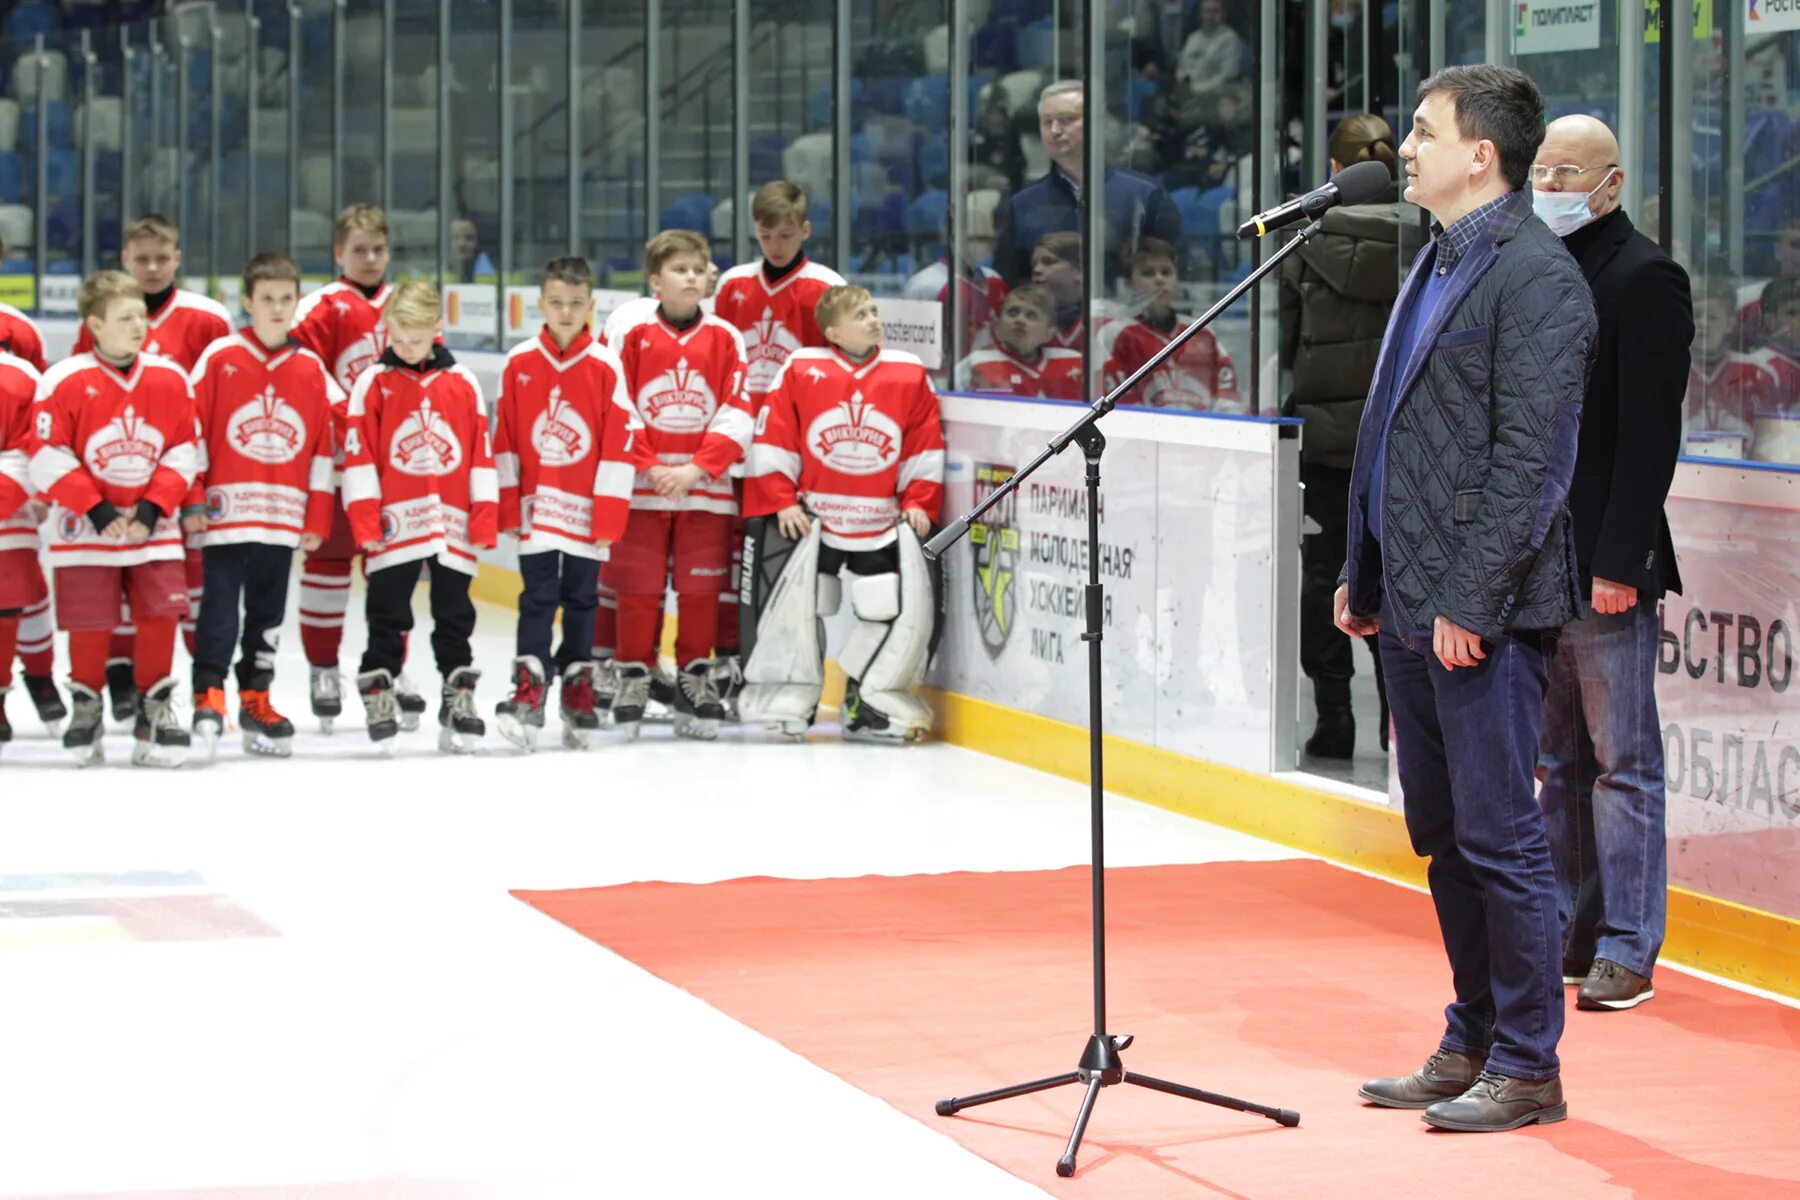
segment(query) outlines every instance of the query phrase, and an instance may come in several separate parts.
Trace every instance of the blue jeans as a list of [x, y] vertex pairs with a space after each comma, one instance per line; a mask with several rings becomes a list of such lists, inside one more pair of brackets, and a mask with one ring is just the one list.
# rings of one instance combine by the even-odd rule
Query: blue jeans
[[1564, 1024], [1555, 882], [1544, 818], [1533, 791], [1548, 655], [1554, 633], [1518, 632], [1486, 644], [1487, 654], [1476, 667], [1446, 670], [1432, 652], [1430, 632], [1413, 630], [1384, 605], [1379, 644], [1395, 731], [1393, 744], [1413, 850], [1430, 860], [1427, 877], [1452, 972], [1455, 999], [1446, 1009], [1445, 1049], [1487, 1056], [1489, 1070], [1521, 1080], [1546, 1080], [1560, 1074], [1556, 1049]]
[[1540, 752], [1545, 775], [1541, 794], [1557, 877], [1564, 957], [1579, 961], [1602, 957], [1649, 978], [1664, 938], [1666, 918], [1667, 851], [1664, 751], [1655, 695], [1658, 625], [1655, 607], [1642, 602], [1621, 614], [1587, 616], [1567, 626], [1550, 667]]

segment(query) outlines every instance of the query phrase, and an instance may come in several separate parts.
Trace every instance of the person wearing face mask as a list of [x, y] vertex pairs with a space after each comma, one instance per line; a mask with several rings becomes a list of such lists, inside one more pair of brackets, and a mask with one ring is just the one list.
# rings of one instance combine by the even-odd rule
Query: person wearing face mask
[[1587, 386], [1570, 495], [1583, 611], [1567, 627], [1551, 661], [1540, 748], [1541, 795], [1556, 873], [1565, 983], [1580, 983], [1577, 1006], [1585, 1010], [1626, 1010], [1654, 996], [1650, 980], [1664, 935], [1666, 882], [1664, 751], [1654, 691], [1658, 649], [1658, 601], [1681, 584], [1664, 505], [1682, 443], [1682, 407], [1695, 328], [1688, 276], [1656, 243], [1636, 230], [1621, 205], [1622, 171], [1614, 133], [1594, 117], [1573, 114], [1550, 123], [1532, 169], [1534, 209], [1574, 256], [1591, 286], [1599, 324], [1596, 359]]

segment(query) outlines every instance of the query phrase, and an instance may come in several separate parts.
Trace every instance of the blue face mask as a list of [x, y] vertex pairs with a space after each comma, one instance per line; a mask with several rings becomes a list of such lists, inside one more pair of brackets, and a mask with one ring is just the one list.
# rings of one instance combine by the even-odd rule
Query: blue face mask
[[1599, 184], [1588, 193], [1578, 193], [1532, 190], [1533, 210], [1557, 237], [1566, 237], [1596, 219], [1596, 214], [1591, 210], [1590, 201], [1592, 196], [1607, 185], [1614, 172], [1609, 171]]

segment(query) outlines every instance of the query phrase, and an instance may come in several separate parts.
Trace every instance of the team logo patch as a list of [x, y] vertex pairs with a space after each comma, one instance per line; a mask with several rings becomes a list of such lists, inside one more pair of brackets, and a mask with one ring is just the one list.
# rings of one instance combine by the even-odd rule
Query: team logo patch
[[117, 486], [135, 488], [147, 484], [156, 470], [165, 446], [164, 435], [151, 424], [136, 415], [134, 407], [128, 405], [123, 412], [93, 434], [87, 442], [83, 457], [96, 477]]
[[388, 341], [384, 327], [379, 324], [345, 349], [338, 357], [336, 365], [338, 380], [347, 393], [351, 390], [355, 381], [362, 373], [375, 364], [387, 347]]
[[749, 389], [756, 394], [769, 391], [781, 367], [802, 344], [776, 317], [771, 308], [766, 308], [761, 317], [743, 332], [748, 369], [747, 380]]
[[706, 379], [682, 358], [674, 368], [646, 385], [640, 396], [640, 406], [648, 423], [660, 432], [676, 434], [700, 433], [705, 430], [717, 407], [716, 397]]
[[272, 384], [260, 394], [236, 410], [226, 422], [225, 441], [236, 452], [254, 461], [269, 465], [282, 465], [293, 461], [300, 454], [306, 435], [304, 420], [293, 407], [276, 394]]
[[380, 516], [380, 524], [381, 536], [384, 542], [391, 542], [397, 538], [400, 529], [398, 517], [391, 512], [384, 509]]
[[390, 446], [390, 463], [397, 471], [416, 476], [441, 476], [451, 474], [461, 465], [464, 455], [463, 448], [450, 422], [434, 411], [430, 399], [422, 400], [418, 409], [403, 420], [393, 436]]
[[899, 461], [902, 433], [896, 422], [867, 401], [859, 389], [846, 401], [824, 412], [812, 422], [807, 431], [806, 444], [812, 455], [835, 471], [851, 475], [873, 475], [893, 467]]
[[546, 408], [534, 421], [530, 434], [532, 443], [543, 465], [555, 467], [572, 465], [587, 458], [593, 443], [591, 430], [575, 406], [562, 399], [560, 385], [551, 390]]
[[205, 495], [207, 520], [214, 522], [222, 520], [229, 514], [230, 507], [229, 499], [223, 490], [216, 488], [209, 488]]
[[[985, 513], [980, 522], [970, 522], [969, 537], [974, 559], [974, 609], [982, 644], [991, 659], [998, 659], [1014, 627], [1014, 602], [1016, 575], [1021, 539], [1016, 524], [1017, 495], [1013, 492]], [[974, 500], [978, 504], [1014, 476], [1014, 466], [977, 461], [974, 473]]]
[[65, 542], [72, 542], [80, 539], [83, 532], [83, 526], [88, 523], [83, 515], [70, 511], [63, 511], [57, 523], [58, 536]]

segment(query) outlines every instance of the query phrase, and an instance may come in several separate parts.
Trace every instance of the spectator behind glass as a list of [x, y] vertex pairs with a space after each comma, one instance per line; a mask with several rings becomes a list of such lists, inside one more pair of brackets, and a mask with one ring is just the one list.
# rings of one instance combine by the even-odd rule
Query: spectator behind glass
[[994, 345], [973, 350], [955, 369], [955, 385], [958, 390], [998, 392], [1021, 398], [1082, 399], [1081, 352], [1049, 345], [1054, 332], [1053, 307], [1049, 294], [1042, 288], [1029, 283], [1013, 290], [1006, 296], [996, 323]]
[[[994, 245], [993, 214], [1001, 198], [997, 192], [987, 189], [971, 191], [965, 201], [966, 217], [960, 230], [964, 271], [960, 292], [964, 322], [964, 348], [970, 350], [987, 347], [992, 342], [992, 326], [1008, 290], [1005, 281], [984, 263], [992, 256]], [[942, 318], [947, 321], [951, 264], [947, 256], [942, 255], [907, 279], [901, 294], [907, 299], [931, 301], [945, 305]], [[951, 237], [948, 212], [940, 234], [946, 244]]]
[[1079, 233], [1050, 233], [1040, 241], [1031, 256], [1031, 281], [1046, 291], [1052, 302], [1055, 328], [1052, 335], [1052, 344], [1065, 348], [1080, 350], [1083, 345], [1085, 300], [1082, 269], [1082, 243]]
[[[1175, 310], [1180, 284], [1175, 248], [1154, 238], [1143, 238], [1132, 258], [1128, 292], [1131, 305], [1142, 310], [1134, 320], [1111, 322], [1102, 335], [1100, 355], [1105, 389], [1116, 388], [1160, 352], [1188, 321]], [[1238, 388], [1234, 365], [1210, 330], [1201, 329], [1135, 387], [1123, 402], [1134, 405], [1243, 414], [1248, 408]]]
[[469, 218], [457, 218], [450, 223], [450, 263], [452, 276], [460, 282], [470, 283], [494, 276], [498, 271], [489, 256], [479, 248], [479, 234], [475, 222]]
[[1007, 106], [1007, 93], [997, 84], [988, 84], [981, 91], [981, 106], [970, 135], [970, 151], [973, 170], [970, 185], [972, 189], [992, 189], [1011, 194], [1022, 185], [1024, 173], [1024, 157], [1019, 135]]
[[1800, 277], [1781, 277], [1770, 281], [1761, 296], [1762, 326], [1767, 335], [1764, 360], [1776, 376], [1775, 386], [1754, 420], [1751, 459], [1792, 464], [1800, 463]]
[[1198, 26], [1188, 37], [1182, 48], [1176, 72], [1178, 78], [1191, 92], [1200, 93], [1215, 91], [1239, 78], [1243, 63], [1243, 43], [1238, 33], [1225, 23], [1223, 0], [1201, 0]]
[[1739, 329], [1736, 285], [1725, 267], [1718, 265], [1708, 270], [1700, 303], [1696, 305], [1697, 327], [1683, 408], [1685, 453], [1699, 458], [1743, 459], [1749, 451], [1752, 419], [1758, 410], [1772, 405], [1780, 381], [1768, 351], [1759, 348], [1748, 353], [1735, 348]]
[[[1354, 757], [1355, 725], [1351, 707], [1352, 645], [1333, 625], [1332, 598], [1346, 553], [1348, 491], [1358, 429], [1381, 344], [1399, 288], [1401, 220], [1397, 182], [1372, 203], [1328, 210], [1321, 231], [1284, 264], [1280, 282], [1281, 325], [1280, 362], [1292, 376], [1284, 413], [1305, 420], [1301, 454], [1304, 513], [1319, 529], [1304, 539], [1301, 602], [1301, 666], [1314, 685], [1317, 724], [1305, 750], [1315, 757], [1345, 759]], [[1397, 178], [1398, 158], [1390, 127], [1378, 115], [1354, 114], [1341, 121], [1329, 139], [1331, 173], [1357, 162], [1379, 161]], [[1385, 750], [1388, 725], [1379, 654], [1375, 655], [1377, 690], [1383, 697], [1378, 739]]]

